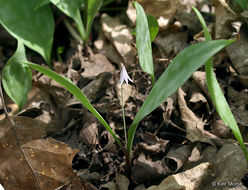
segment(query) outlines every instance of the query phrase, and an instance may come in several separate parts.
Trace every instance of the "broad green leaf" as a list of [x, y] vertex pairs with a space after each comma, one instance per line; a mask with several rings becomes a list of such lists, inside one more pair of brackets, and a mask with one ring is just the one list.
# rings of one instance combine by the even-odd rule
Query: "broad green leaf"
[[236, 3], [244, 10], [248, 9], [247, 8], [247, 0], [235, 0]]
[[43, 6], [36, 10], [35, 11], [35, 7], [37, 2], [34, 0], [0, 0], [0, 22], [4, 27], [12, 36], [21, 41], [27, 46], [42, 55], [48, 64], [50, 64], [50, 57], [53, 40], [54, 28], [54, 21], [51, 9], [48, 5]]
[[195, 71], [210, 58], [219, 51], [228, 45], [234, 42], [234, 40], [215, 40], [217, 41], [204, 42], [193, 45], [184, 50], [177, 55], [160, 77], [155, 84], [142, 106], [136, 115], [133, 122], [130, 127], [128, 131], [128, 137], [127, 150], [131, 158], [132, 145], [137, 126], [142, 119], [154, 110], [171, 95], [181, 86], [185, 83], [192, 74]]
[[159, 26], [156, 18], [151, 15], [147, 15], [148, 27], [149, 25], [150, 38], [151, 42], [155, 39], [157, 35], [159, 30]]
[[25, 52], [25, 48], [24, 45], [20, 42], [18, 42], [18, 46], [16, 51], [14, 55], [9, 59], [7, 63], [4, 67], [2, 73], [2, 81], [4, 89], [8, 96], [18, 105], [19, 109], [21, 109], [26, 102], [28, 93], [31, 87], [32, 81], [32, 73], [27, 65], [26, 65], [21, 62], [26, 60]]
[[[157, 35], [159, 30], [159, 26], [157, 21], [156, 18], [151, 15], [147, 15], [148, 27], [149, 25], [150, 38], [151, 42], [155, 39]], [[135, 29], [130, 32], [135, 36], [136, 36], [136, 29]]]
[[34, 69], [49, 77], [57, 82], [70, 92], [87, 108], [99, 121], [108, 131], [114, 138], [121, 148], [123, 147], [123, 146], [119, 139], [111, 128], [107, 123], [92, 105], [90, 102], [81, 90], [73, 83], [68, 79], [47, 68], [41, 66], [30, 62], [25, 62], [25, 64]]
[[85, 31], [81, 16], [80, 11], [81, 3], [82, 5], [82, 0], [50, 0], [54, 5], [58, 7], [58, 9], [59, 9], [68, 16], [72, 18], [76, 23], [80, 34], [83, 41], [85, 41], [86, 36], [85, 35]]
[[137, 18], [136, 21], [136, 42], [138, 53], [139, 58], [139, 62], [143, 71], [151, 75], [153, 83], [154, 83], [154, 76], [153, 61], [151, 44], [149, 28], [148, 24], [147, 17], [142, 7], [138, 2], [134, 2], [134, 5], [136, 9]]
[[[229, 106], [224, 96], [217, 80], [215, 76], [215, 74], [213, 70], [212, 58], [210, 58], [205, 64], [207, 84], [209, 92], [217, 111], [220, 117], [225, 123], [228, 127], [229, 126], [241, 146], [242, 149], [245, 155], [248, 164], [248, 153], [243, 141], [243, 139], [238, 126]], [[212, 41], [211, 36], [207, 29], [206, 24], [202, 16], [198, 10], [194, 7], [192, 7], [192, 8], [196, 14], [201, 24], [204, 31], [204, 34], [206, 41]]]
[[95, 17], [98, 11], [100, 10], [103, 0], [87, 0], [86, 6], [87, 8], [87, 16], [86, 33], [86, 41], [88, 41], [91, 30], [92, 24]]

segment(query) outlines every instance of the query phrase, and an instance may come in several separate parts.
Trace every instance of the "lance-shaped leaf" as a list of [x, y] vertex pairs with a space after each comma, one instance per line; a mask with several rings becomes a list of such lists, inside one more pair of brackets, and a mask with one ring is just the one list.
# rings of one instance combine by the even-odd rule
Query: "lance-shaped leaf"
[[64, 77], [49, 69], [33, 63], [29, 62], [25, 62], [25, 64], [34, 69], [49, 77], [57, 82], [70, 92], [88, 109], [108, 131], [114, 138], [118, 144], [122, 149], [123, 145], [115, 133], [103, 118], [92, 105], [83, 92], [73, 83], [67, 78]]
[[[209, 92], [218, 113], [220, 117], [225, 123], [228, 127], [229, 126], [233, 133], [234, 133], [235, 137], [238, 141], [243, 151], [246, 158], [248, 164], [248, 153], [243, 141], [243, 139], [238, 126], [234, 117], [223, 94], [218, 82], [215, 76], [215, 74], [213, 70], [212, 58], [211, 58], [206, 62], [205, 66], [206, 72], [206, 79]], [[196, 14], [201, 24], [204, 31], [204, 34], [206, 41], [212, 41], [211, 36], [208, 30], [207, 29], [204, 19], [198, 10], [194, 7], [192, 7], [192, 8]]]
[[28, 93], [31, 87], [32, 83], [32, 73], [28, 66], [21, 62], [26, 60], [25, 52], [25, 48], [24, 45], [20, 42], [18, 42], [18, 46], [16, 51], [14, 55], [9, 59], [7, 63], [4, 67], [2, 73], [2, 81], [4, 89], [8, 96], [18, 105], [19, 109], [21, 109], [26, 102], [27, 101]]
[[136, 24], [136, 43], [138, 52], [139, 60], [140, 65], [144, 72], [145, 72], [151, 75], [152, 81], [153, 84], [154, 82], [154, 77], [153, 60], [152, 53], [151, 40], [148, 23], [146, 14], [145, 13], [142, 7], [138, 2], [134, 2], [134, 7], [135, 5], [137, 15]]
[[136, 115], [133, 122], [130, 127], [128, 133], [128, 137], [127, 150], [131, 158], [131, 153], [133, 141], [137, 126], [142, 119], [154, 110], [171, 95], [181, 86], [185, 83], [192, 74], [195, 71], [210, 58], [219, 51], [228, 45], [234, 42], [234, 40], [218, 40], [214, 41], [206, 42], [196, 44], [189, 47], [178, 54], [163, 73], [157, 81], [148, 96], [140, 109]]
[[49, 65], [50, 63], [50, 57], [53, 40], [54, 28], [54, 21], [51, 9], [48, 5], [43, 6], [36, 10], [35, 11], [35, 7], [37, 2], [34, 0], [23, 0], [19, 1], [13, 0], [0, 0], [0, 22], [4, 27], [12, 36], [21, 41], [27, 46], [42, 55]]

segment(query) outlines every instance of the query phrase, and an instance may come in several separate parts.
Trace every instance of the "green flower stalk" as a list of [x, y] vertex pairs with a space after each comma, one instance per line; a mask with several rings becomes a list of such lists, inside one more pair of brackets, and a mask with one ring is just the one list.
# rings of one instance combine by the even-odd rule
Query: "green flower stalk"
[[131, 78], [129, 76], [124, 65], [121, 62], [121, 68], [120, 79], [118, 83], [119, 83], [120, 86], [121, 84], [121, 102], [122, 110], [123, 126], [124, 128], [125, 142], [127, 146], [127, 135], [126, 124], [125, 119], [124, 104], [123, 90], [123, 86], [122, 85], [125, 80], [126, 84], [128, 84], [128, 80], [129, 81], [133, 82]]

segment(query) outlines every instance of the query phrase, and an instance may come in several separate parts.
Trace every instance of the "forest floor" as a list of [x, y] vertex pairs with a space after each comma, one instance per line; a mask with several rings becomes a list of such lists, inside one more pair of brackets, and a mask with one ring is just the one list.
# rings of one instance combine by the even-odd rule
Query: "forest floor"
[[[135, 136], [131, 164], [131, 173], [127, 172], [124, 153], [115, 142], [113, 138], [95, 118], [82, 106], [80, 102], [61, 86], [44, 75], [33, 71], [33, 84], [28, 97], [28, 101], [21, 111], [5, 94], [5, 102], [10, 116], [19, 125], [18, 134], [27, 143], [22, 150], [30, 152], [30, 157], [35, 157], [39, 162], [42, 171], [48, 172], [47, 167], [61, 167], [60, 175], [61, 181], [68, 176], [72, 180], [56, 189], [99, 189], [122, 190], [133, 189], [137, 190], [182, 189], [190, 190], [197, 189], [247, 189], [240, 181], [248, 171], [245, 158], [242, 151], [229, 128], [219, 118], [207, 89], [204, 65], [177, 91], [171, 96], [158, 108], [140, 122]], [[124, 92], [126, 124], [128, 128], [152, 87], [150, 76], [142, 71], [138, 62], [135, 38], [131, 33], [135, 26], [135, 10], [131, 5], [120, 0], [111, 5], [121, 9], [117, 11], [111, 9], [101, 10], [94, 23], [89, 46], [85, 47], [71, 36], [62, 22], [57, 22], [54, 39], [54, 53], [60, 46], [64, 49], [62, 54], [52, 54], [54, 71], [67, 77], [81, 89], [89, 99], [96, 109], [110, 125], [120, 138], [124, 140], [119, 82], [121, 62], [125, 65], [128, 73], [133, 81], [128, 84], [123, 84]], [[241, 131], [244, 141], [248, 143], [248, 41], [247, 28], [241, 26], [241, 18], [217, 0], [211, 5], [206, 1], [196, 1], [192, 0], [184, 2], [179, 1], [139, 1], [146, 12], [158, 18], [160, 29], [159, 33], [152, 45], [155, 76], [158, 79], [176, 55], [186, 47], [204, 40], [201, 26], [191, 8], [192, 4], [202, 11], [214, 39], [222, 39], [239, 38], [236, 42], [229, 46], [214, 57], [214, 69], [216, 76]], [[4, 29], [0, 27], [0, 71], [16, 48], [16, 42]], [[30, 61], [46, 66], [40, 56], [29, 49], [26, 55]], [[7, 126], [2, 101], [0, 101], [0, 126]], [[23, 167], [22, 163], [12, 161], [16, 168]], [[28, 141], [30, 136], [38, 136], [36, 141]], [[56, 145], [50, 148], [48, 142]], [[8, 139], [14, 138], [9, 134]]]

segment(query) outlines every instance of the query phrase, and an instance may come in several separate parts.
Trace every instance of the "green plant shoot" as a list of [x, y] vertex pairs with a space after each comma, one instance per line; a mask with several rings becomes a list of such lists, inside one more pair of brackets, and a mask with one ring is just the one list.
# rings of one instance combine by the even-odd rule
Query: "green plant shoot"
[[121, 148], [124, 146], [111, 128], [103, 118], [92, 105], [90, 102], [81, 90], [73, 83], [68, 79], [47, 68], [41, 66], [33, 63], [31, 62], [25, 61], [24, 64], [25, 64], [31, 68], [32, 68], [36, 70], [49, 77], [60, 84], [61, 85], [71, 93], [90, 111], [98, 120], [107, 130], [113, 137]]
[[154, 86], [155, 81], [153, 65], [152, 49], [151, 44], [151, 37], [148, 24], [147, 17], [142, 7], [138, 2], [134, 2], [134, 5], [136, 9], [137, 18], [136, 21], [136, 44], [138, 52], [139, 60], [140, 65], [144, 72], [150, 74], [152, 83]]
[[[215, 74], [213, 70], [212, 58], [210, 58], [205, 64], [206, 75], [206, 79], [209, 92], [217, 111], [220, 117], [225, 123], [228, 127], [229, 126], [233, 133], [235, 137], [238, 141], [242, 149], [246, 159], [248, 165], [248, 153], [243, 141], [243, 139], [238, 126], [234, 117], [223, 94], [218, 82], [215, 76]], [[204, 31], [204, 34], [206, 41], [211, 41], [212, 39], [210, 34], [208, 30], [207, 29], [204, 19], [199, 11], [194, 7], [192, 7], [192, 8], [196, 14], [201, 24]]]
[[140, 109], [136, 115], [128, 131], [128, 137], [127, 150], [131, 160], [131, 154], [134, 136], [138, 125], [140, 121], [154, 110], [180, 87], [184, 84], [193, 73], [195, 71], [215, 54], [222, 49], [228, 45], [234, 42], [234, 40], [215, 40], [217, 41], [204, 42], [193, 45], [184, 50], [177, 55], [170, 64], [157, 81]]
[[26, 59], [25, 52], [25, 48], [22, 42], [18, 41], [18, 46], [16, 51], [14, 55], [8, 60], [6, 65], [4, 67], [2, 73], [2, 81], [4, 89], [8, 96], [18, 105], [19, 109], [21, 109], [26, 102], [28, 97], [28, 93], [31, 87], [32, 83], [32, 73], [29, 67], [21, 62]]

